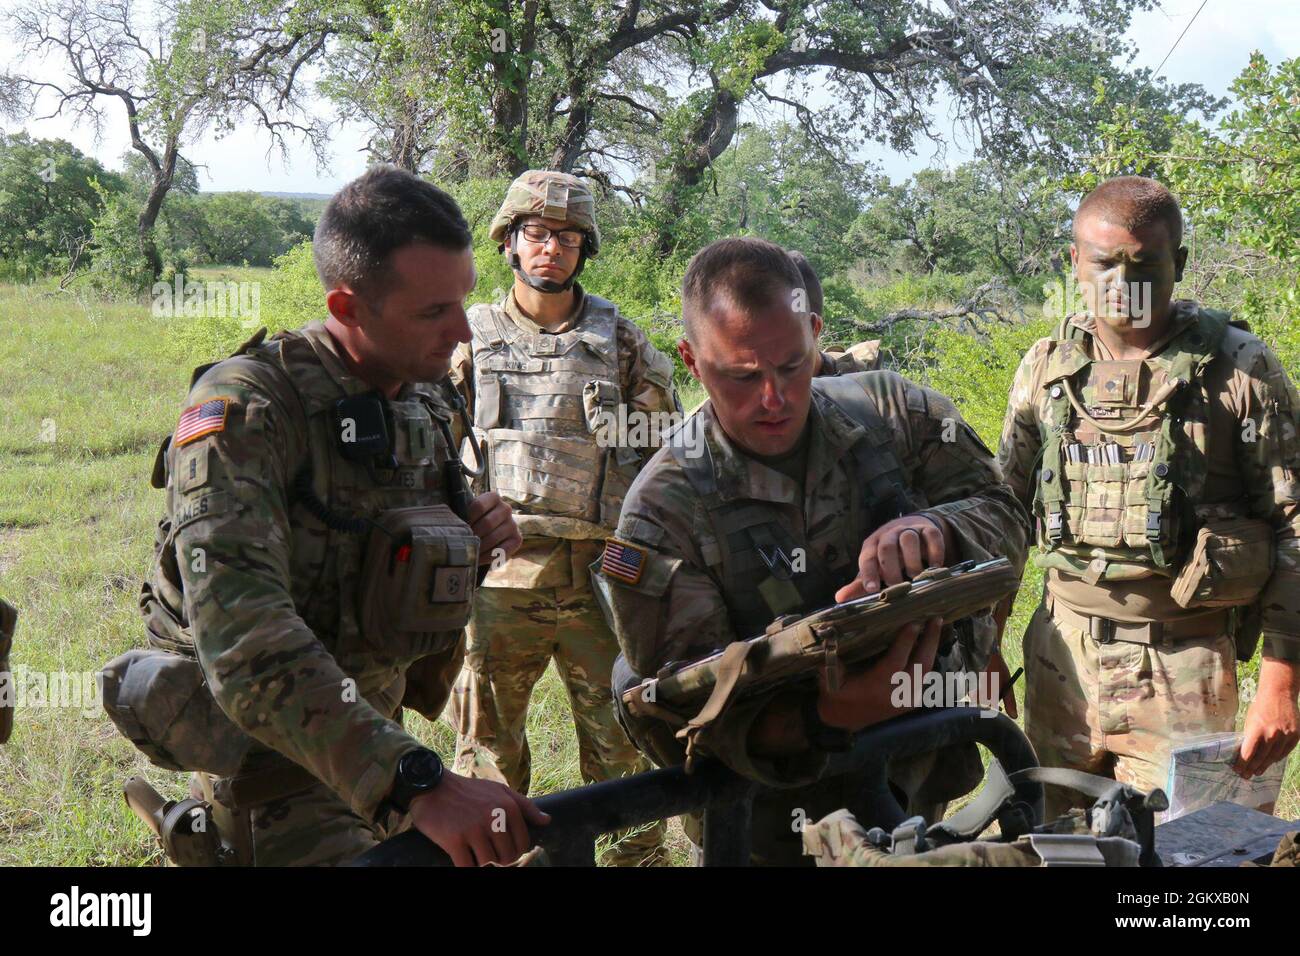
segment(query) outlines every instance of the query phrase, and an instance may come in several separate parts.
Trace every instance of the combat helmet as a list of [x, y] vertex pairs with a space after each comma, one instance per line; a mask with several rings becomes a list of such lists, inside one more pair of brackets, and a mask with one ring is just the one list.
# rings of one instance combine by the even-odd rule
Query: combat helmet
[[510, 264], [515, 273], [530, 286], [543, 292], [561, 292], [570, 288], [584, 267], [586, 258], [597, 256], [601, 239], [595, 217], [594, 195], [588, 185], [573, 175], [551, 170], [529, 170], [520, 175], [510, 186], [504, 201], [490, 225], [489, 237], [498, 243], [499, 251], [505, 251], [507, 240], [523, 217], [534, 216], [564, 221], [586, 233], [586, 240], [581, 248], [578, 263], [573, 273], [562, 283], [530, 276], [522, 270], [517, 253], [510, 253]]

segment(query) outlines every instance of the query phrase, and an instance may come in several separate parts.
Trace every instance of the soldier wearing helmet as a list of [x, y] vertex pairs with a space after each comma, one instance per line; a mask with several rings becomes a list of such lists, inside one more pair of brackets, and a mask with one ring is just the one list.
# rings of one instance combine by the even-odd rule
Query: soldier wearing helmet
[[[524, 793], [530, 784], [530, 754], [524, 728], [531, 691], [553, 658], [574, 710], [582, 777], [588, 782], [607, 780], [650, 768], [615, 721], [609, 678], [618, 647], [593, 596], [586, 571], [615, 527], [626, 488], [656, 449], [656, 443], [631, 440], [637, 430], [607, 427], [645, 415], [660, 423], [681, 410], [672, 385], [672, 364], [612, 302], [586, 292], [575, 280], [601, 247], [592, 192], [584, 181], [564, 173], [534, 169], [515, 179], [488, 230], [516, 274], [513, 286], [501, 302], [476, 306], [468, 312], [474, 341], [460, 347], [453, 362], [452, 377], [472, 412], [475, 443], [486, 471], [482, 485], [497, 490], [515, 511], [525, 543], [512, 557], [500, 556], [484, 580], [469, 627], [466, 662], [453, 696], [459, 772], [505, 782]], [[660, 860], [663, 826], [620, 839], [606, 861], [634, 865]]]

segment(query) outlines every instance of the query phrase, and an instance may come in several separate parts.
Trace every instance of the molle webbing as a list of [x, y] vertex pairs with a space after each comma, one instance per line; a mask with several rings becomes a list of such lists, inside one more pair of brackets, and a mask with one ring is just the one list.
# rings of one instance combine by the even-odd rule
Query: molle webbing
[[[790, 574], [781, 557], [790, 554], [795, 544], [789, 530], [768, 514], [767, 506], [747, 499], [728, 499], [719, 492], [713, 447], [703, 432], [702, 416], [696, 413], [681, 426], [681, 434], [668, 443], [674, 457], [706, 509], [717, 546], [703, 555], [713, 571], [729, 579], [745, 579], [750, 582], [743, 590], [751, 590], [754, 572], [761, 579], [755, 588], [763, 606], [750, 608], [732, 607], [733, 622], [740, 630], [760, 629], [775, 616], [811, 607], [828, 600], [819, 584], [822, 574]], [[814, 380], [813, 387], [867, 433], [852, 446], [852, 460], [858, 486], [863, 490], [862, 500], [853, 502], [853, 517], [870, 516], [865, 523], [869, 530], [912, 509], [905, 487], [902, 469], [894, 449], [892, 433], [863, 387], [852, 378], [822, 378]], [[745, 553], [751, 550], [758, 554], [767, 571], [746, 565]], [[687, 449], [703, 450], [701, 454], [687, 455]]]
[[[598, 421], [616, 421], [623, 399], [619, 382], [616, 308], [608, 301], [588, 294], [578, 326], [560, 334], [524, 331], [498, 305], [477, 307], [468, 314], [474, 331], [475, 427], [486, 440], [492, 486], [523, 515], [564, 517], [612, 527], [635, 471], [637, 456], [632, 449], [602, 446], [594, 432]], [[557, 522], [555, 533], [564, 537], [564, 526]]]
[[[1196, 401], [1208, 408], [1203, 384], [1205, 369], [1219, 351], [1228, 321], [1224, 314], [1202, 309], [1195, 323], [1172, 335], [1168, 346], [1146, 361], [1161, 365], [1168, 380], [1134, 416], [1114, 425], [1097, 419], [1075, 394], [1074, 379], [1094, 363], [1082, 348], [1088, 332], [1066, 319], [1056, 333], [1045, 371], [1049, 415], [1041, 423], [1043, 451], [1036, 502], [1043, 520], [1044, 565], [1082, 574], [1088, 581], [1130, 575], [1143, 566], [1167, 569], [1175, 565], [1185, 503], [1199, 497], [1206, 471], [1204, 444], [1185, 436], [1183, 424]], [[1066, 456], [1080, 421], [1121, 445], [1131, 447], [1129, 436], [1145, 426], [1157, 428], [1148, 461], [1084, 462]], [[1097, 532], [1084, 515], [1104, 508], [1092, 500], [1108, 498], [1115, 498], [1106, 507], [1125, 512], [1106, 533]], [[1143, 533], [1129, 541], [1127, 514], [1139, 507]], [[1124, 484], [1120, 495], [1104, 486], [1091, 491], [1088, 483], [1104, 473], [1106, 482]], [[1076, 520], [1070, 522], [1067, 501], [1076, 511]]]

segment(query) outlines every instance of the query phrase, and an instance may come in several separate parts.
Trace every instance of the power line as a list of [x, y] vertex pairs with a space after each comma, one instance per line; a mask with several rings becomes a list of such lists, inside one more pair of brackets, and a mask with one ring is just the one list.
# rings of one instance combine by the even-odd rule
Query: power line
[[1197, 18], [1208, 2], [1208, 0], [1202, 0], [1201, 4], [1188, 23], [1171, 48], [1152, 75], [1153, 79], [1160, 74], [1161, 70]]

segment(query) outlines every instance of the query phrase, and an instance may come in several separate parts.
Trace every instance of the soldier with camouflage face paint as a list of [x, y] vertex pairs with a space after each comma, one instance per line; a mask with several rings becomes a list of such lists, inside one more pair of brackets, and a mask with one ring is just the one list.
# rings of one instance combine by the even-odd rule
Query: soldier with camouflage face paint
[[[672, 385], [672, 364], [612, 302], [585, 292], [575, 280], [600, 245], [592, 192], [582, 180], [560, 172], [528, 171], [515, 180], [489, 229], [516, 273], [513, 288], [500, 303], [475, 306], [469, 313], [474, 342], [457, 350], [452, 373], [473, 413], [475, 441], [484, 452], [488, 483], [515, 509], [525, 543], [511, 559], [495, 561], [478, 595], [470, 625], [465, 668], [455, 688], [453, 714], [458, 733], [458, 771], [500, 781], [527, 793], [531, 767], [525, 724], [531, 691], [553, 658], [572, 702], [583, 780], [596, 783], [649, 768], [615, 721], [608, 677], [618, 648], [595, 603], [586, 570], [617, 521], [624, 493], [655, 448], [612, 433], [600, 424], [640, 415], [664, 418], [681, 410]], [[637, 834], [620, 836], [607, 861], [620, 865], [644, 865], [662, 860], [662, 824]]]
[[[916, 577], [925, 568], [1004, 555], [1018, 568], [1023, 560], [1023, 514], [997, 471], [993, 456], [947, 398], [884, 370], [814, 378], [822, 363], [816, 344], [822, 318], [809, 310], [799, 271], [780, 246], [746, 237], [716, 241], [693, 257], [684, 279], [682, 357], [710, 399], [682, 428], [682, 439], [659, 452], [631, 486], [619, 523], [592, 575], [624, 653], [614, 671], [621, 716], [638, 745], [660, 765], [682, 764], [687, 752], [673, 720], [631, 714], [620, 695], [673, 661], [691, 661], [758, 634], [780, 615], [806, 613]], [[964, 640], [952, 640], [940, 654], [941, 621], [909, 624], [879, 661], [813, 693], [784, 688], [736, 702], [692, 740], [693, 753], [713, 757], [767, 787], [754, 802], [753, 862], [771, 864], [805, 863], [797, 825], [843, 807], [858, 808], [868, 783], [860, 773], [822, 780], [830, 750], [846, 747], [848, 734], [898, 714], [890, 699], [894, 675], [932, 668], [973, 672], [987, 667], [995, 628], [987, 614]], [[941, 775], [929, 772], [941, 761], [917, 761], [893, 778], [919, 806], [953, 799], [977, 784], [983, 770], [974, 747], [945, 751]]]
[[[1165, 787], [1170, 749], [1190, 737], [1235, 729], [1238, 699], [1234, 657], [1249, 660], [1262, 627], [1263, 654], [1258, 693], [1247, 713], [1238, 773], [1255, 776], [1292, 751], [1299, 737], [1296, 703], [1300, 665], [1300, 398], [1274, 353], [1226, 314], [1171, 297], [1186, 262], [1181, 211], [1169, 191], [1150, 179], [1123, 177], [1105, 182], [1083, 200], [1075, 216], [1071, 257], [1087, 311], [1067, 318], [1054, 336], [1035, 343], [1016, 372], [998, 457], [1008, 483], [1036, 519], [1040, 565], [1047, 569], [1045, 596], [1025, 634], [1026, 728], [1043, 764], [1109, 775], [1145, 791]], [[1065, 808], [1061, 793], [1049, 793], [1048, 818]]]
[[455, 495], [458, 462], [450, 442], [451, 411], [439, 387], [457, 345], [470, 339], [463, 300], [476, 282], [469, 229], [454, 201], [441, 190], [393, 167], [377, 167], [343, 188], [328, 204], [315, 231], [314, 253], [329, 316], [296, 331], [255, 336], [234, 357], [196, 370], [178, 427], [159, 452], [153, 484], [167, 490], [167, 511], [159, 526], [155, 565], [140, 597], [152, 650], [130, 652], [106, 667], [106, 702], [119, 727], [158, 763], [199, 771], [191, 791], [208, 802], [224, 849], [208, 863], [331, 864], [346, 861], [410, 824], [447, 851], [458, 865], [511, 862], [529, 847], [526, 825], [548, 820], [531, 802], [497, 783], [443, 773], [435, 755], [401, 727], [403, 705], [436, 720], [458, 669], [476, 568], [496, 548], [512, 552], [521, 541], [508, 506], [493, 492], [467, 502]]

